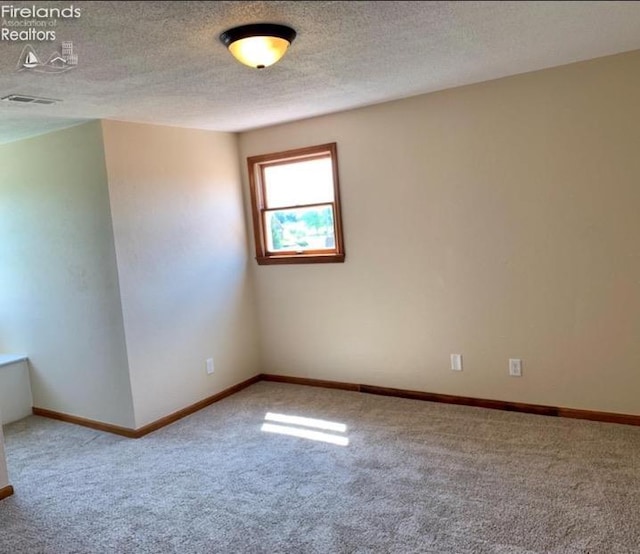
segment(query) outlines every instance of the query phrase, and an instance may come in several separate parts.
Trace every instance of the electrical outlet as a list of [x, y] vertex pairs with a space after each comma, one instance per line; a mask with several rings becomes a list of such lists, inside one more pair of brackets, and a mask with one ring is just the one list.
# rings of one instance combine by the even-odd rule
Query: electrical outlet
[[451, 357], [451, 370], [456, 371], [462, 371], [462, 355], [460, 354], [451, 354], [450, 359]]
[[520, 377], [522, 376], [522, 359], [509, 359], [509, 376]]
[[206, 373], [210, 375], [211, 374], [213, 374], [215, 370], [213, 358], [210, 358], [206, 359]]

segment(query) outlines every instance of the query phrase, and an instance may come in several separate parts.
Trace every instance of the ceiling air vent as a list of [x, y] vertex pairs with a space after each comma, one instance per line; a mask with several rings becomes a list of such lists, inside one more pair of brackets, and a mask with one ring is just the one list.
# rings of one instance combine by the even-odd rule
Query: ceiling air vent
[[0, 99], [0, 101], [4, 102], [20, 104], [32, 104], [49, 105], [54, 104], [60, 102], [60, 100], [38, 97], [31, 96], [25, 95], [13, 94], [4, 97]]

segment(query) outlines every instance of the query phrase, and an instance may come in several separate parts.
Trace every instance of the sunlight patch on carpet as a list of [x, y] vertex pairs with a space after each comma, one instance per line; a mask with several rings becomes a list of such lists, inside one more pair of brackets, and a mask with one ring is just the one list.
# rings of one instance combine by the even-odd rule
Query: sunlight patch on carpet
[[293, 425], [297, 425], [319, 429], [329, 431], [334, 431], [342, 433], [347, 432], [347, 427], [345, 424], [318, 419], [287, 415], [283, 414], [268, 412], [265, 416], [265, 421], [269, 421]]
[[264, 432], [279, 434], [301, 438], [333, 444], [346, 447], [349, 443], [348, 437], [329, 433], [322, 431], [329, 431], [339, 433], [344, 433], [348, 430], [345, 424], [318, 419], [267, 412], [265, 416], [265, 421], [260, 430]]

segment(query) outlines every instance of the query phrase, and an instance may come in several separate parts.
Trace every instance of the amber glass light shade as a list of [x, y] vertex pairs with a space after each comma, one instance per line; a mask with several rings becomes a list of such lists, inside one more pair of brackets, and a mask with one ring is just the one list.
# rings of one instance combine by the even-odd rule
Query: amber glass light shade
[[238, 61], [250, 67], [261, 69], [272, 65], [281, 59], [296, 36], [295, 31], [289, 27], [273, 24], [254, 24], [231, 29], [221, 34], [220, 39]]

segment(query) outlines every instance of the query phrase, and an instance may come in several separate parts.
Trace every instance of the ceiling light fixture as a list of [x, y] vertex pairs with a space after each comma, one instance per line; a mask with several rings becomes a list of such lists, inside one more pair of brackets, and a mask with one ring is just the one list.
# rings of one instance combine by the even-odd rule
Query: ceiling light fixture
[[296, 31], [288, 26], [265, 23], [240, 26], [227, 30], [220, 35], [220, 40], [238, 61], [250, 67], [261, 69], [272, 65], [281, 59], [296, 36]]

